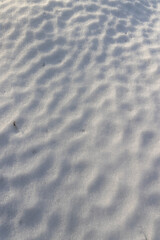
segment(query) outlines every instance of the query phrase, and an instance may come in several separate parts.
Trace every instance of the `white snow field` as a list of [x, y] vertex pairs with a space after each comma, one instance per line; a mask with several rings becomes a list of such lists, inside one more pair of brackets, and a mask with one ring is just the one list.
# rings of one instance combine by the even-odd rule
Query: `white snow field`
[[59, 1], [49, 0], [0, 0], [0, 240], [160, 240], [160, 0], [63, 0]]

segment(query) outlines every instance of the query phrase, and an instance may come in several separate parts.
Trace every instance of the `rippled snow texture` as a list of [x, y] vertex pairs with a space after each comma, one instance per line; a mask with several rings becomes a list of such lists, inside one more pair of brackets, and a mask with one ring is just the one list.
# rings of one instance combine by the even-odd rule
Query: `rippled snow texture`
[[77, 1], [31, 0], [0, 0], [0, 114], [1, 118], [0, 135], [0, 239], [5, 240], [138, 240], [160, 240], [160, 235], [160, 2], [153, 0], [103, 0], [91, 1], [81, 0]]

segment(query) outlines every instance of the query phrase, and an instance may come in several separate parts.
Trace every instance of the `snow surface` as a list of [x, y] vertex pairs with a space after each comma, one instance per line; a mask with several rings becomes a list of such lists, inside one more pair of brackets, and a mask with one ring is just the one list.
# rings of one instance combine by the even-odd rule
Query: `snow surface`
[[46, 0], [0, 0], [0, 162], [0, 240], [160, 240], [160, 234], [160, 0], [99, 0], [95, 1], [79, 0], [62, 1]]

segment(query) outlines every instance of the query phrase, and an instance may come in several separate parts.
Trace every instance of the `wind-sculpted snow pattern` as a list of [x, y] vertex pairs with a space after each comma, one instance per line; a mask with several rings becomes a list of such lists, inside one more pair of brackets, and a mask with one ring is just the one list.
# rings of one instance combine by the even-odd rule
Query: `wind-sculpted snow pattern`
[[99, 0], [95, 1], [77, 0], [66, 1], [43, 0], [0, 0], [0, 114], [1, 118], [0, 135], [0, 240], [134, 240], [160, 240], [160, 235], [160, 0]]

